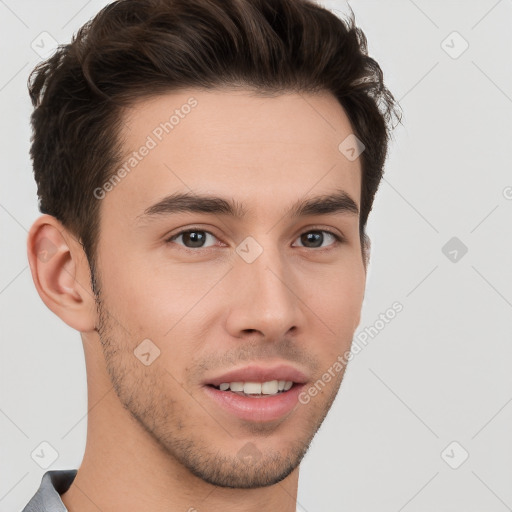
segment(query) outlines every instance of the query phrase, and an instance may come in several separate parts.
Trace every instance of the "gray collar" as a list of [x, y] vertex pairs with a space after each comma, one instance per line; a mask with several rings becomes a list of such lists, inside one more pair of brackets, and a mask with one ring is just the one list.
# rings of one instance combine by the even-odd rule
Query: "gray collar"
[[48, 471], [43, 475], [40, 486], [36, 493], [25, 507], [22, 512], [68, 512], [61, 499], [60, 495], [68, 490], [77, 473], [76, 469], [72, 470], [52, 470]]

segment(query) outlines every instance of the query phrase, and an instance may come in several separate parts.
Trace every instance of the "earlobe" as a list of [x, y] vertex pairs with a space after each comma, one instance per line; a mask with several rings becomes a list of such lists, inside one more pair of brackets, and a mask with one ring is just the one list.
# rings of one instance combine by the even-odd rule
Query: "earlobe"
[[45, 214], [37, 219], [33, 224], [30, 230], [27, 241], [27, 254], [34, 283], [39, 294], [45, 305], [71, 327], [81, 332], [87, 332], [95, 329], [95, 303], [94, 296], [90, 288], [90, 273], [85, 254], [82, 247], [73, 236], [55, 217]]

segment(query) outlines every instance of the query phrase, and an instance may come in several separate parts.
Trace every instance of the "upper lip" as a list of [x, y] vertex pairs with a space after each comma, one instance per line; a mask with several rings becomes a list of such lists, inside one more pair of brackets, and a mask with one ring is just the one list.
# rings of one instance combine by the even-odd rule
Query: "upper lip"
[[223, 383], [240, 382], [266, 382], [274, 380], [291, 381], [298, 384], [303, 384], [307, 382], [307, 378], [303, 372], [287, 364], [279, 364], [271, 366], [264, 366], [252, 364], [244, 367], [231, 370], [221, 375], [205, 380], [203, 384], [208, 385], [218, 386]]

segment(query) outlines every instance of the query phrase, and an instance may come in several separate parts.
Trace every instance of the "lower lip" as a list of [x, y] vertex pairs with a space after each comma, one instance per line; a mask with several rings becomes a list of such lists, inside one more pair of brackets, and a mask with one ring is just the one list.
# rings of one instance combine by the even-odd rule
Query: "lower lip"
[[204, 386], [205, 393], [225, 410], [241, 419], [256, 422], [266, 422], [280, 419], [287, 414], [291, 412], [298, 402], [298, 397], [304, 386], [303, 384], [295, 384], [290, 390], [274, 395], [264, 395], [260, 397], [247, 397], [228, 391], [223, 391], [211, 386]]

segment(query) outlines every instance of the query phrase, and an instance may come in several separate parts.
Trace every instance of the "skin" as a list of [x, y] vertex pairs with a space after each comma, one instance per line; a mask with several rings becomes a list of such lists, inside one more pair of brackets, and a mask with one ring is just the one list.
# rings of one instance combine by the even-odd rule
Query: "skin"
[[[331, 94], [284, 94], [266, 98], [244, 90], [216, 89], [175, 92], [136, 102], [124, 115], [123, 145], [127, 155], [141, 146], [157, 125], [193, 96], [199, 104], [102, 200], [96, 278], [100, 291], [97, 301], [91, 288], [88, 262], [78, 240], [55, 218], [46, 214], [35, 220], [26, 243], [34, 283], [43, 301], [62, 320], [81, 333], [86, 361], [89, 406], [86, 451], [74, 482], [61, 499], [70, 512], [150, 511], [295, 511], [300, 461], [332, 404], [343, 378], [342, 370], [306, 405], [298, 404], [289, 415], [275, 422], [244, 421], [219, 408], [203, 391], [202, 381], [253, 361], [264, 364], [286, 361], [304, 372], [312, 386], [349, 347], [360, 317], [366, 279], [357, 214], [333, 214], [292, 219], [285, 214], [296, 200], [342, 188], [360, 206], [361, 160], [348, 161], [337, 147], [353, 131], [344, 110]], [[179, 213], [141, 222], [136, 219], [145, 209], [169, 193], [191, 191], [230, 197], [244, 204], [250, 212], [244, 220], [203, 213]], [[210, 233], [204, 247], [187, 250], [185, 236], [166, 243], [169, 236], [192, 226]], [[249, 234], [264, 248], [262, 254], [250, 265], [234, 251]], [[160, 355], [147, 367], [132, 352], [145, 339], [149, 339], [160, 349]], [[319, 248], [300, 235], [324, 229], [344, 235], [345, 241], [339, 244], [326, 232]], [[55, 246], [50, 258], [37, 257], [45, 237]], [[242, 461], [239, 453], [245, 446], [257, 451], [252, 462]]]

